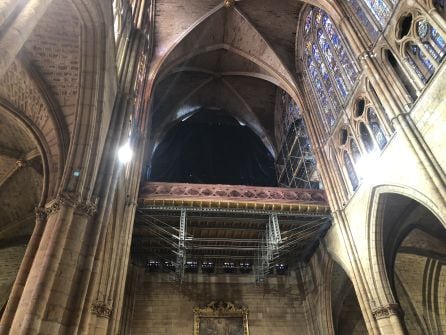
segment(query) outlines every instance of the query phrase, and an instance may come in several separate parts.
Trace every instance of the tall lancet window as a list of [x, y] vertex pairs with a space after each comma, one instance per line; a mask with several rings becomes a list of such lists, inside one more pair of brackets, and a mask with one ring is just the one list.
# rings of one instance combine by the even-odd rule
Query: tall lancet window
[[377, 39], [379, 35], [379, 31], [383, 29], [389, 20], [392, 13], [393, 9], [399, 0], [347, 0], [351, 8], [360, 24], [365, 30], [373, 42]]
[[312, 7], [307, 14], [304, 27], [305, 51], [304, 56], [309, 78], [321, 110], [323, 115], [323, 120], [328, 130], [332, 129], [336, 122], [337, 118], [342, 106], [353, 87], [358, 77], [358, 68], [350, 52], [345, 44], [331, 19], [323, 10]]

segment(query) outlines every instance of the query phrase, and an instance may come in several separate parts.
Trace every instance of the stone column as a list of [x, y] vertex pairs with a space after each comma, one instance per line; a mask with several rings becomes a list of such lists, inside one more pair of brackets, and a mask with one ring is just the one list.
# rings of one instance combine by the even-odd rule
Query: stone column
[[36, 208], [36, 222], [30, 241], [29, 241], [21, 264], [11, 291], [7, 305], [0, 323], [0, 334], [8, 334], [12, 322], [26, 282], [40, 242], [45, 226], [47, 218], [47, 211], [43, 208]]
[[77, 201], [73, 194], [62, 194], [48, 205], [48, 221], [37, 250], [35, 260], [32, 265], [12, 323], [10, 333], [19, 335], [26, 334], [52, 334], [63, 333], [70, 322], [70, 309], [69, 302], [75, 299], [76, 295], [77, 277], [80, 273], [85, 256], [85, 251], [87, 244], [85, 231], [91, 217], [95, 211], [95, 205], [87, 201]]
[[372, 311], [373, 315], [379, 326], [380, 330], [383, 335], [387, 334], [402, 335], [406, 334], [401, 322], [400, 317], [401, 312], [398, 304], [393, 303], [389, 304], [375, 308]]

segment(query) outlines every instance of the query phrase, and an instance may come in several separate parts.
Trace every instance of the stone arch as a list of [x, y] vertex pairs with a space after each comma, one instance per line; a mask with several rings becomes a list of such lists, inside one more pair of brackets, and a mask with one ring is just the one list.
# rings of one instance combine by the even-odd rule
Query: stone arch
[[364, 320], [360, 305], [357, 297], [355, 288], [348, 274], [339, 264], [332, 260], [330, 275], [330, 289], [331, 299], [330, 299], [332, 314], [333, 334], [340, 334], [344, 335], [353, 334], [364, 334], [367, 330], [366, 324]]
[[15, 61], [3, 77], [3, 83], [0, 87], [0, 106], [3, 113], [7, 113], [14, 116], [16, 120], [24, 125], [33, 135], [38, 145], [42, 155], [46, 173], [45, 180], [45, 195], [42, 199], [44, 201], [54, 196], [57, 192], [63, 170], [67, 147], [68, 143], [63, 131], [65, 129], [64, 124], [60, 117], [47, 97], [46, 92], [41, 89], [34, 79], [33, 80], [25, 67], [21, 62]]
[[[257, 70], [243, 70], [227, 73], [213, 75], [224, 78], [225, 75], [255, 78], [268, 82], [286, 91], [303, 111], [304, 102], [302, 98], [301, 90], [298, 86], [295, 77], [290, 70], [286, 67], [272, 47], [262, 35], [237, 6], [227, 10], [220, 4], [204, 15], [192, 25], [172, 43], [162, 56], [155, 57], [150, 73], [150, 81], [146, 89], [146, 95], [155, 96], [157, 89], [163, 81], [176, 72], [175, 67], [185, 63], [197, 57], [221, 50], [226, 51], [252, 64]], [[251, 114], [248, 108], [242, 108], [248, 112], [244, 114], [248, 119], [246, 123], [256, 132], [271, 152], [275, 153], [272, 137], [268, 139], [262, 128]], [[228, 32], [227, 25], [239, 25], [244, 35], [256, 40], [253, 48], [247, 48], [241, 41], [241, 37], [235, 36], [233, 32]], [[226, 28], [213, 35], [208, 33], [214, 26], [221, 26]], [[235, 90], [232, 95], [241, 101], [241, 105], [246, 106]], [[155, 105], [151, 104], [149, 114], [153, 115]], [[187, 68], [183, 71], [196, 71], [196, 68]], [[226, 22], [227, 19], [228, 24], [216, 24], [220, 22]], [[197, 71], [201, 73], [206, 73], [206, 71]]]
[[396, 185], [381, 185], [374, 188], [371, 193], [368, 209], [366, 233], [368, 246], [368, 257], [372, 280], [372, 286], [374, 290], [372, 294], [373, 303], [378, 307], [387, 304], [395, 304], [396, 300], [389, 281], [389, 275], [386, 264], [386, 256], [384, 250], [384, 242], [383, 238], [384, 224], [384, 213], [386, 197], [394, 195], [398, 195], [415, 201], [426, 209], [435, 216], [442, 225], [446, 228], [446, 221], [438, 207], [426, 196], [418, 191], [404, 186]]
[[[84, 187], [88, 185], [95, 185], [97, 174], [111, 119], [113, 104], [117, 88], [115, 58], [114, 53], [106, 53], [107, 47], [114, 50], [113, 27], [113, 19], [112, 14], [108, 7], [104, 9], [99, 3], [82, 0], [71, 0], [80, 19], [80, 41], [81, 57], [79, 73], [79, 91], [76, 106], [75, 118], [66, 165], [61, 183], [61, 190], [74, 194], [76, 198], [88, 199], [92, 197], [94, 187]], [[79, 172], [78, 177], [73, 173]]]
[[[256, 73], [249, 74], [263, 79], [269, 81], [285, 90], [295, 101], [302, 105], [302, 101], [300, 89], [297, 84], [295, 78], [290, 69], [287, 69], [274, 50], [263, 37], [259, 31], [253, 26], [242, 12], [236, 7], [228, 14], [242, 23], [252, 37], [259, 41], [259, 50], [244, 50], [240, 42], [233, 38], [228, 37], [217, 40], [208, 39], [213, 41], [208, 43], [203, 42], [203, 45], [196, 45], [196, 40], [203, 40], [194, 37], [198, 32], [213, 20], [217, 20], [226, 13], [222, 4], [217, 6], [202, 17], [181, 34], [163, 55], [156, 60], [150, 71], [151, 84], [147, 88], [147, 94], [152, 94], [157, 84], [171, 69], [174, 65], [196, 56], [196, 55], [220, 49], [227, 50], [240, 56], [254, 63], [260, 67], [264, 73], [254, 74]], [[196, 46], [192, 52], [189, 52], [185, 45], [192, 45]], [[275, 67], [269, 64], [275, 63]]]

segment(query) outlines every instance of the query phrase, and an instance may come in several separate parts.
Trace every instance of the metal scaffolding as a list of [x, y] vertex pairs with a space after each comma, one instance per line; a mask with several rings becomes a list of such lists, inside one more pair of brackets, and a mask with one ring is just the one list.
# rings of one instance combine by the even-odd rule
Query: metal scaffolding
[[286, 92], [282, 91], [278, 102], [280, 110], [282, 114], [281, 131], [281, 136], [280, 140], [281, 146], [276, 162], [276, 170], [279, 187], [305, 188], [314, 189], [318, 189], [320, 186], [319, 180], [315, 178], [316, 172], [316, 163], [313, 154], [303, 118], [298, 106]]
[[211, 263], [216, 271], [223, 271], [224, 264], [250, 264], [252, 268], [257, 283], [261, 283], [272, 273], [277, 265], [285, 262], [289, 263], [299, 261], [299, 254], [310, 248], [330, 226], [331, 218], [328, 214], [294, 213], [283, 213], [263, 211], [231, 211], [223, 210], [203, 211], [191, 208], [187, 209], [179, 207], [149, 207], [137, 209], [136, 227], [139, 231], [135, 234], [132, 246], [132, 252], [134, 256], [142, 255], [146, 258], [145, 262], [156, 261], [160, 264], [175, 264], [175, 277], [180, 284], [184, 279], [185, 272], [191, 272], [187, 266], [191, 261], [195, 264]]
[[179, 237], [178, 238], [178, 250], [176, 262], [176, 275], [177, 279], [180, 283], [183, 281], [184, 273], [184, 269], [186, 261], [186, 247], [185, 243], [186, 239], [186, 210], [182, 208], [180, 215]]

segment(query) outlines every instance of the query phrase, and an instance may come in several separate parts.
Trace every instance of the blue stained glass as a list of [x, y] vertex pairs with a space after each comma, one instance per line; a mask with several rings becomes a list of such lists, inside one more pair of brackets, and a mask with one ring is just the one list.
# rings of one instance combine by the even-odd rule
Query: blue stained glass
[[358, 163], [361, 157], [360, 151], [355, 141], [353, 139], [351, 142], [351, 150], [353, 159], [355, 163]]
[[351, 6], [356, 15], [356, 16], [361, 24], [362, 24], [372, 41], [376, 41], [379, 35], [379, 32], [375, 26], [369, 19], [361, 6], [358, 2], [358, 0], [347, 0]]
[[347, 90], [345, 86], [345, 84], [341, 76], [336, 78], [336, 83], [339, 90], [342, 96], [345, 97], [347, 94]]
[[324, 117], [327, 123], [330, 128], [335, 124], [335, 119], [333, 115], [332, 109], [330, 108], [330, 104], [324, 90], [323, 85], [320, 79], [319, 80], [318, 72], [312, 59], [309, 56], [307, 62], [309, 69], [309, 71], [316, 89], [316, 92], [322, 107]]
[[418, 56], [422, 62], [424, 66], [429, 72], [429, 73], [433, 72], [434, 68], [432, 64], [429, 60], [424, 54], [421, 49], [418, 49]]
[[363, 0], [371, 11], [382, 27], [386, 24], [388, 18], [389, 18], [391, 11], [387, 4], [382, 0]]
[[331, 41], [335, 48], [336, 49], [342, 48], [341, 43], [339, 36], [336, 31], [335, 32], [334, 26], [330, 18], [325, 14], [323, 17], [323, 25]]
[[357, 79], [358, 74], [352, 60], [349, 56], [333, 23], [329, 16], [321, 10], [313, 8], [306, 18], [304, 25], [304, 29], [307, 33], [305, 44], [305, 54], [312, 57], [307, 58], [307, 65], [309, 74], [315, 89], [315, 93], [323, 111], [328, 126], [331, 127], [336, 123], [336, 118], [342, 107], [340, 102], [340, 98], [344, 99], [348, 94], [354, 81]]
[[440, 50], [440, 57], [442, 58], [444, 56], [446, 48], [446, 43], [444, 40], [435, 28], [431, 27], [430, 32], [431, 38]]
[[429, 42], [424, 42], [423, 44], [426, 49], [429, 53], [435, 60], [439, 60], [440, 56], [439, 55]]
[[322, 63], [322, 59], [318, 49], [316, 45], [314, 44], [312, 48], [313, 56], [314, 54], [314, 59], [315, 59], [317, 63]]
[[378, 145], [381, 150], [384, 148], [387, 143], [387, 140], [380, 126], [378, 118], [373, 108], [369, 107], [367, 111], [367, 117], [371, 127], [373, 134]]
[[423, 83], [425, 83], [427, 82], [426, 79], [418, 67], [410, 56], [406, 58], [409, 64], [419, 78]]
[[344, 151], [344, 152], [343, 156], [345, 165], [353, 190], [356, 190], [359, 184], [359, 181], [355, 170], [351, 160], [350, 156], [347, 151]]
[[322, 78], [325, 82], [325, 80], [329, 80], [329, 76], [326, 68], [324, 63], [323, 62], [320, 66], [321, 76], [322, 74]]
[[312, 21], [313, 15], [313, 9], [311, 9], [306, 18], [305, 23], [304, 30], [306, 34], [308, 34], [311, 28]]

